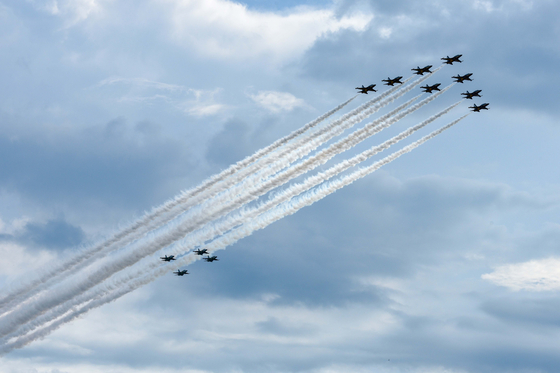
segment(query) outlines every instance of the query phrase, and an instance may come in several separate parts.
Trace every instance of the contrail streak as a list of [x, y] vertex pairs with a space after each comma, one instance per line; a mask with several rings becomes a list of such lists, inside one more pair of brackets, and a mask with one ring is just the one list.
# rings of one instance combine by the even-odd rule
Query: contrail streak
[[[308, 206], [331, 194], [337, 190], [373, 172], [388, 163], [409, 152], [464, 119], [469, 113], [396, 152], [369, 166], [360, 169], [350, 174], [324, 184], [274, 208], [261, 216], [247, 223], [205, 246], [211, 252], [224, 248], [251, 234], [255, 231], [261, 229], [286, 216], [293, 214], [303, 207]], [[171, 265], [162, 267], [158, 273], [135, 280], [133, 284], [97, 299], [91, 301], [81, 308], [61, 318], [44, 328], [3, 346], [0, 350], [0, 354], [4, 354], [16, 348], [20, 348], [37, 339], [45, 336], [65, 323], [92, 309], [112, 301], [168, 272], [193, 262], [198, 259], [193, 255], [187, 255]]]
[[[177, 223], [166, 232], [158, 235], [152, 235], [153, 238], [126, 256], [108, 263], [103, 267], [87, 276], [83, 281], [74, 283], [70, 286], [54, 295], [45, 297], [36, 301], [31, 305], [20, 308], [17, 313], [7, 315], [1, 320], [0, 329], [0, 336], [4, 336], [12, 332], [20, 325], [42, 314], [50, 309], [79, 295], [123, 269], [134, 264], [141, 259], [172, 243], [201, 226], [257, 198], [261, 195], [314, 168], [343, 151], [347, 150], [365, 138], [364, 136], [358, 141], [351, 135], [301, 163], [291, 167], [281, 174], [282, 178], [276, 177], [259, 184], [243, 187], [242, 190], [225, 193], [225, 198], [207, 201], [197, 209], [197, 213], [190, 214], [189, 219]], [[452, 86], [451, 85], [441, 91], [427, 98], [400, 114], [399, 119], [430, 102]], [[398, 108], [402, 109], [415, 99], [413, 99]]]
[[[166, 223], [189, 208], [205, 199], [209, 198], [232, 185], [255, 170], [250, 169], [234, 181], [224, 185], [218, 190], [210, 188], [258, 160], [263, 158], [290, 141], [306, 132], [328, 117], [340, 110], [354, 99], [357, 95], [334, 109], [285, 137], [262, 149], [218, 174], [208, 179], [197, 187], [183, 192], [173, 199], [166, 202], [145, 215], [127, 228], [115, 234], [110, 238], [92, 248], [87, 249], [63, 263], [42, 274], [35, 280], [12, 292], [0, 300], [0, 313], [9, 311], [12, 307], [60, 281], [72, 273], [90, 264], [91, 260], [97, 259], [113, 249], [117, 243], [121, 247], [141, 237], [154, 228]], [[303, 139], [290, 149], [271, 159], [268, 163], [283, 156], [287, 152], [308, 140], [308, 138], [322, 135], [381, 100], [402, 87], [402, 85], [392, 88], [375, 97], [331, 124], [327, 128], [312, 134]], [[187, 205], [182, 206], [181, 211], [170, 212], [176, 207], [198, 195], [205, 190], [205, 195]], [[167, 213], [171, 213], [163, 219], [158, 218]], [[420, 84], [420, 80], [413, 85]], [[408, 82], [412, 77], [403, 82]]]
[[[75, 283], [65, 289], [60, 290], [56, 289], [52, 295], [41, 298], [29, 305], [23, 305], [15, 313], [4, 315], [0, 320], [0, 338], [12, 332], [17, 326], [82, 293], [111, 276], [115, 273], [135, 263], [144, 257], [153, 253], [161, 248], [166, 246], [203, 225], [233, 210], [243, 204], [256, 198], [267, 190], [263, 190], [259, 195], [254, 185], [250, 190], [244, 190], [245, 194], [239, 203], [240, 197], [235, 198], [226, 205], [220, 200], [217, 205], [213, 200], [207, 201], [202, 206], [198, 206], [196, 210], [198, 214], [192, 214], [189, 220], [183, 223], [172, 222], [172, 227], [167, 227], [168, 232], [161, 234], [151, 234], [145, 239], [149, 241], [122, 259], [110, 262], [95, 272], [90, 274], [82, 283]], [[273, 183], [274, 179], [270, 179], [267, 185], [269, 190], [275, 187]], [[300, 174], [306, 170], [299, 166]]]
[[[15, 305], [27, 299], [66, 277], [69, 273], [73, 273], [85, 266], [80, 264], [84, 263], [99, 254], [111, 250], [115, 244], [126, 245], [154, 228], [151, 222], [163, 213], [171, 209], [178, 204], [208, 188], [269, 154], [290, 141], [308, 131], [343, 108], [359, 95], [355, 96], [328, 112], [281, 139], [266, 147], [259, 150], [252, 155], [236, 163], [220, 173], [209, 178], [197, 187], [183, 192], [176, 198], [167, 202], [148, 213], [128, 227], [122, 230], [103, 242], [86, 249], [61, 263], [42, 273], [35, 279], [12, 291], [0, 299], [0, 313], [5, 312]], [[379, 100], [379, 96], [362, 105], [364, 110], [370, 103]]]
[[[179, 255], [206, 241], [216, 237], [243, 223], [250, 220], [333, 177], [397, 143], [447, 113], [460, 104], [463, 99], [427, 119], [419, 124], [411, 127], [390, 139], [359, 154], [348, 160], [343, 161], [323, 172], [307, 178], [303, 183], [295, 184], [277, 194], [265, 202], [255, 207], [244, 209], [222, 221], [211, 224], [198, 231], [188, 235], [167, 249], [170, 254]], [[158, 262], [152, 262], [136, 272], [127, 274], [124, 279], [120, 279], [102, 287], [81, 295], [37, 318], [3, 339], [4, 340], [23, 335], [40, 326], [61, 316], [73, 307], [98, 297], [103, 293], [106, 294], [134, 279], [143, 276], [147, 271], [151, 271], [162, 265]]]
[[[121, 247], [139, 238], [157, 226], [164, 224], [193, 205], [201, 201], [195, 201], [188, 206], [184, 206], [182, 210], [169, 215], [162, 221], [153, 222], [163, 214], [209, 188], [269, 154], [312, 128], [345, 106], [354, 99], [357, 95], [327, 113], [285, 137], [262, 149], [218, 174], [208, 179], [197, 187], [183, 192], [173, 199], [168, 201], [159, 207], [146, 214], [130, 226], [119, 232], [103, 242], [85, 250], [66, 261], [42, 273], [39, 277], [0, 299], [0, 313], [5, 313], [18, 304], [54, 284], [59, 282], [70, 274], [90, 264], [91, 261], [103, 256], [108, 252], [114, 249], [117, 243]], [[337, 121], [336, 125], [359, 113], [402, 87], [402, 85], [390, 89], [350, 112]], [[417, 82], [413, 86], [419, 84], [441, 68], [441, 67]], [[323, 134], [325, 130], [318, 132], [315, 136]], [[222, 186], [222, 190], [227, 188], [232, 184]], [[246, 171], [245, 175], [251, 173]], [[404, 82], [409, 81], [412, 77]]]

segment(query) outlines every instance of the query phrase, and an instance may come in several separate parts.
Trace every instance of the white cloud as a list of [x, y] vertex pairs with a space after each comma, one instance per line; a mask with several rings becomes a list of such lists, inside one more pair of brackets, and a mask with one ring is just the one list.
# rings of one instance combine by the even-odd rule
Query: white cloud
[[172, 34], [177, 43], [194, 48], [201, 54], [215, 57], [241, 60], [261, 56], [267, 56], [278, 62], [286, 61], [302, 53], [313, 44], [316, 39], [325, 33], [348, 29], [362, 31], [373, 17], [371, 14], [359, 13], [337, 19], [333, 10], [317, 10], [310, 8], [297, 8], [287, 13], [281, 14], [253, 11], [241, 4], [224, 0], [164, 0], [173, 6], [172, 15]]
[[23, 275], [25, 272], [32, 271], [41, 267], [54, 258], [52, 254], [46, 251], [42, 251], [30, 253], [22, 246], [14, 243], [6, 242], [0, 242], [0, 256], [2, 259], [0, 262], [0, 275], [15, 276]]
[[383, 27], [379, 29], [379, 35], [382, 39], [386, 39], [390, 38], [391, 35], [393, 30], [389, 27]]
[[179, 85], [164, 83], [150, 80], [143, 78], [129, 78], [115, 77], [111, 77], [103, 80], [96, 85], [98, 87], [120, 83], [130, 85], [146, 88], [150, 88], [175, 92], [180, 91], [187, 91], [186, 87]]
[[[191, 115], [200, 117], [203, 116], [214, 115], [226, 108], [227, 106], [222, 104], [216, 103], [214, 97], [222, 90], [219, 88], [212, 90], [199, 90], [185, 87], [185, 86], [160, 82], [143, 78], [124, 78], [116, 76], [104, 79], [95, 85], [95, 87], [105, 87], [117, 85], [128, 86], [128, 92], [116, 101], [123, 103], [141, 103], [139, 104], [153, 103], [159, 101], [167, 103], [173, 106], [177, 109]], [[190, 98], [194, 95], [194, 99]]]
[[255, 95], [250, 95], [251, 98], [260, 105], [273, 113], [277, 113], [283, 111], [290, 111], [297, 107], [302, 107], [306, 106], [304, 100], [298, 98], [291, 94], [286, 92], [268, 91], [260, 91]]
[[93, 14], [101, 10], [101, 0], [29, 0], [39, 11], [44, 11], [52, 15], [59, 16], [65, 19], [65, 27], [70, 27], [81, 21], [85, 20]]
[[214, 90], [200, 90], [190, 89], [189, 92], [195, 96], [195, 100], [187, 100], [183, 102], [180, 106], [185, 112], [191, 115], [200, 117], [205, 116], [214, 115], [226, 108], [226, 105], [219, 104], [215, 102], [214, 96], [222, 90], [218, 88]]
[[493, 282], [497, 285], [507, 287], [516, 291], [522, 290], [535, 291], [543, 291], [560, 290], [560, 259], [552, 258], [546, 258], [548, 259], [534, 260], [524, 263], [510, 264], [498, 267], [494, 272], [482, 275], [483, 279]]

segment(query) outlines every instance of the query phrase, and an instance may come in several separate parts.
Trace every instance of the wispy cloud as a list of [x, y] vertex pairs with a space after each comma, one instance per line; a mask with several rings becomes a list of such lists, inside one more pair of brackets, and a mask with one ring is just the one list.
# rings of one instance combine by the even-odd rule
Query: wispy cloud
[[251, 99], [252, 99], [261, 106], [270, 111], [274, 113], [278, 113], [282, 111], [290, 111], [298, 107], [306, 107], [305, 101], [296, 97], [290, 93], [285, 92], [269, 91], [260, 91], [254, 95], [249, 95]]
[[179, 85], [164, 83], [156, 81], [149, 80], [144, 78], [126, 78], [115, 76], [104, 79], [97, 84], [96, 87], [106, 86], [107, 85], [122, 84], [139, 87], [150, 88], [161, 90], [164, 90], [172, 92], [187, 92], [189, 89], [183, 86]]
[[497, 267], [494, 272], [482, 275], [482, 278], [497, 285], [506, 287], [516, 291], [522, 290], [533, 291], [545, 291], [560, 290], [560, 259], [551, 257], [546, 259], [534, 260], [527, 262], [514, 264], [510, 264]]
[[165, 102], [173, 106], [177, 109], [190, 115], [201, 117], [204, 116], [215, 115], [227, 107], [225, 105], [215, 102], [215, 96], [222, 90], [219, 88], [208, 90], [201, 90], [189, 88], [181, 85], [172, 84], [141, 78], [126, 78], [114, 76], [102, 80], [94, 86], [95, 88], [114, 86], [127, 86], [129, 91], [118, 99], [118, 102], [139, 103], [146, 103]]

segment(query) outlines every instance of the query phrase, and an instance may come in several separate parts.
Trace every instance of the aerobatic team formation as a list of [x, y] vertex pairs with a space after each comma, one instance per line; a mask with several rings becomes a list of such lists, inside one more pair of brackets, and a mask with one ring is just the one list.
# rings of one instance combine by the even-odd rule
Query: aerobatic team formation
[[[208, 262], [218, 261], [215, 251], [225, 248], [280, 219], [316, 202], [338, 190], [368, 175], [433, 138], [465, 118], [467, 113], [419, 139], [368, 165], [356, 166], [405, 139], [461, 104], [463, 100], [480, 96], [481, 90], [463, 92], [461, 100], [383, 142], [325, 169], [321, 166], [334, 157], [350, 149], [433, 101], [456, 84], [471, 80], [472, 73], [453, 76], [454, 82], [440, 90], [440, 83], [419, 86], [445, 66], [460, 62], [461, 55], [442, 58], [445, 63], [431, 72], [431, 66], [413, 68], [414, 74], [404, 81], [402, 76], [382, 80], [389, 88], [358, 107], [329, 122], [325, 120], [341, 110], [359, 95], [353, 97], [295, 131], [180, 194], [148, 212], [135, 221], [104, 239], [76, 250], [72, 255], [39, 271], [35, 277], [24, 279], [2, 292], [0, 299], [0, 355], [38, 340], [90, 310], [111, 302], [167, 273], [183, 276], [189, 272], [180, 268], [202, 259]], [[422, 88], [421, 93], [337, 140], [332, 140], [397, 100], [417, 87]], [[374, 84], [357, 88], [361, 93], [376, 92]], [[488, 110], [488, 103], [468, 107], [473, 111]], [[299, 182], [294, 179], [314, 170], [318, 171]], [[425, 93], [431, 94], [420, 100]]]
[[[430, 70], [434, 65], [428, 65], [422, 68], [419, 67], [410, 69], [417, 75], [423, 75], [424, 73], [431, 74]], [[469, 78], [474, 74], [468, 73], [463, 76], [459, 75], [451, 77], [457, 83], [464, 83], [464, 81], [473, 81]], [[404, 84], [401, 80], [403, 76], [399, 76], [393, 79], [389, 78], [381, 81], [387, 85], [392, 86], [396, 84]], [[446, 62], [443, 63], [451, 65], [455, 62], [461, 63], [460, 57], [463, 55], [456, 55], [452, 57], [447, 56], [447, 57], [440, 58]], [[368, 94], [368, 92], [378, 92], [374, 88], [377, 84], [372, 84], [368, 86], [356, 87], [362, 94]], [[426, 93], [431, 93], [434, 91], [440, 91], [439, 87], [441, 83], [437, 83], [430, 86], [427, 85], [420, 87]], [[477, 90], [470, 92], [460, 93], [467, 99], [473, 99], [473, 97], [481, 97], [479, 94], [482, 90]], [[484, 103], [479, 106], [475, 104], [469, 108], [476, 112], [480, 112], [480, 110], [488, 110], [489, 103]]]

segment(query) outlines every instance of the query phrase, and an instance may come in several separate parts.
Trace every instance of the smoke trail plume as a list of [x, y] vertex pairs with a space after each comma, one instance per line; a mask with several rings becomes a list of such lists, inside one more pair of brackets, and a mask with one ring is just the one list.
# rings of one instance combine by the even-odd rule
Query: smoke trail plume
[[[451, 127], [466, 117], [469, 113], [413, 143], [373, 164], [371, 166], [362, 168], [344, 177], [325, 183], [319, 187], [280, 205], [266, 213], [205, 246], [211, 252], [224, 248], [251, 234], [257, 230], [262, 229], [276, 221], [316, 202], [339, 189], [373, 172], [388, 163], [407, 153]], [[46, 327], [1, 347], [0, 354], [4, 354], [16, 348], [20, 348], [33, 341], [45, 336], [65, 323], [92, 309], [112, 301], [170, 271], [191, 263], [197, 259], [192, 255], [186, 255], [171, 266], [162, 267], [158, 273], [136, 280], [128, 286], [94, 300], [81, 308], [65, 316]]]
[[[344, 160], [326, 171], [307, 178], [304, 182], [293, 185], [279, 193], [269, 200], [254, 207], [244, 209], [222, 221], [213, 224], [180, 240], [166, 250], [171, 254], [176, 255], [189, 250], [196, 246], [229, 230], [262, 214], [300, 194], [362, 162], [404, 139], [450, 111], [463, 101], [459, 101], [417, 125], [411, 127], [390, 139], [359, 154], [348, 160]], [[134, 273], [127, 274], [125, 278], [93, 290], [92, 294], [88, 293], [74, 299], [63, 307], [59, 307], [29, 323], [4, 339], [20, 336], [40, 326], [61, 316], [73, 307], [95, 298], [112, 292], [129, 282], [144, 275], [160, 266], [159, 262], [153, 262]]]
[[[153, 209], [128, 227], [114, 234], [109, 238], [100, 243], [88, 248], [42, 273], [38, 277], [11, 291], [0, 299], [0, 313], [5, 312], [15, 305], [27, 299], [61, 280], [70, 274], [84, 267], [85, 261], [89, 261], [99, 254], [110, 250], [117, 244], [123, 246], [131, 242], [154, 228], [154, 224], [149, 224], [164, 212], [168, 211], [176, 205], [208, 188], [269, 154], [285, 144], [308, 131], [343, 108], [358, 96], [358, 94], [345, 102], [295, 131], [240, 161], [218, 174], [211, 177], [197, 187], [183, 192], [176, 198], [165, 203], [159, 207]], [[373, 103], [379, 101], [379, 96], [360, 106], [362, 110], [368, 107]], [[163, 222], [156, 222], [157, 226]]]
[[[69, 288], [38, 300], [32, 305], [19, 309], [17, 313], [5, 316], [0, 322], [0, 336], [4, 336], [12, 332], [20, 325], [88, 290], [111, 276], [115, 273], [135, 263], [141, 259], [172, 243], [201, 226], [236, 209], [294, 178], [326, 162], [337, 154], [350, 148], [366, 138], [362, 136], [351, 136], [339, 141], [323, 151], [299, 164], [288, 169], [279, 176], [261, 183], [243, 187], [238, 190], [227, 191], [220, 199], [214, 199], [207, 201], [197, 211], [190, 214], [189, 218], [175, 224], [171, 227], [167, 227], [167, 231], [158, 235], [154, 234], [139, 248], [118, 260], [108, 263], [104, 267], [89, 275], [85, 280], [73, 284]], [[451, 87], [450, 86], [423, 100], [400, 115], [398, 119], [392, 121], [392, 123], [426, 104], [430, 102]], [[399, 107], [400, 111], [413, 100]]]

